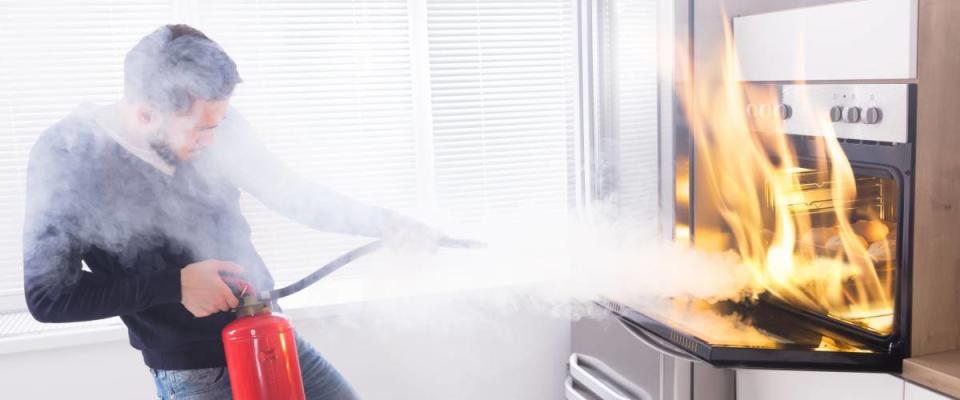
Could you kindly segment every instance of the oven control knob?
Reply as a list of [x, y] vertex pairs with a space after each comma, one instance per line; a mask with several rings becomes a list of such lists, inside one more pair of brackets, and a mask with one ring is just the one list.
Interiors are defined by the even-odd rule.
[[771, 106], [766, 104], [760, 104], [759, 106], [758, 104], [756, 111], [756, 115], [760, 117], [762, 119], [768, 118], [771, 111], [770, 110]]
[[876, 107], [871, 107], [866, 110], [865, 118], [864, 116], [864, 122], [867, 124], [876, 124], [882, 121], [883, 116], [881, 108]]
[[846, 117], [847, 122], [851, 123], [855, 123], [860, 122], [861, 118], [861, 108], [857, 107], [852, 107], [847, 110]]
[[839, 122], [843, 119], [843, 115], [844, 109], [842, 106], [835, 106], [830, 109], [830, 117], [832, 122]]
[[779, 114], [781, 118], [781, 119], [786, 120], [792, 117], [792, 107], [786, 104], [781, 104], [779, 107]]

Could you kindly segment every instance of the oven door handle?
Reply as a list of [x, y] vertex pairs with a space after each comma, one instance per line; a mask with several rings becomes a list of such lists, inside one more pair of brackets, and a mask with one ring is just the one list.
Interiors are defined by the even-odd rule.
[[649, 332], [644, 328], [624, 320], [620, 316], [615, 319], [622, 326], [632, 335], [637, 339], [660, 353], [683, 360], [693, 362], [703, 362], [685, 350], [666, 341]]
[[[650, 400], [654, 399], [646, 391], [627, 379], [599, 360], [589, 356], [573, 353], [568, 361], [570, 377], [569, 381], [568, 398], [570, 398], [569, 391], [573, 390], [580, 399], [584, 397], [573, 385], [574, 381], [581, 385], [598, 398], [604, 400]], [[598, 377], [595, 373], [603, 376]]]
[[567, 377], [564, 384], [565, 392], [565, 398], [568, 400], [590, 400], [582, 394], [581, 394], [579, 390], [574, 387], [572, 377]]

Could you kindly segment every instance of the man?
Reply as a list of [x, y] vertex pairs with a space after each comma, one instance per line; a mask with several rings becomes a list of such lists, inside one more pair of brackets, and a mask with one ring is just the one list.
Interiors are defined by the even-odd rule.
[[[234, 61], [214, 42], [199, 31], [184, 25], [167, 25], [143, 38], [125, 57], [124, 99], [111, 106], [84, 106], [46, 131], [34, 145], [28, 167], [27, 210], [24, 237], [25, 292], [29, 310], [39, 322], [71, 322], [119, 316], [128, 328], [131, 345], [140, 350], [155, 379], [159, 398], [228, 399], [230, 392], [220, 332], [235, 317], [228, 311], [239, 302], [222, 278], [222, 273], [242, 274], [260, 290], [274, 287], [271, 276], [251, 243], [250, 230], [238, 204], [240, 190], [247, 191], [268, 206], [297, 221], [321, 230], [381, 237], [402, 234], [439, 239], [428, 227], [384, 209], [364, 205], [302, 179], [281, 166], [252, 135], [241, 117], [229, 107], [230, 96], [240, 80]], [[298, 337], [297, 344], [308, 399], [348, 399], [356, 397], [341, 375], [308, 344]]]

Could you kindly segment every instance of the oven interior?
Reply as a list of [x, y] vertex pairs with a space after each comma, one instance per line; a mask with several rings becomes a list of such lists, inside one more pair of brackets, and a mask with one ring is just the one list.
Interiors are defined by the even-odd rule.
[[[818, 167], [814, 161], [805, 161], [793, 173], [798, 183], [793, 194], [789, 193], [789, 208], [792, 213], [806, 217], [810, 224], [799, 236], [797, 252], [806, 252], [820, 259], [839, 260], [847, 264], [854, 263], [856, 257], [866, 257], [859, 264], [869, 269], [845, 280], [841, 291], [843, 298], [838, 307], [828, 308], [809, 307], [786, 298], [778, 298], [788, 306], [793, 306], [815, 315], [843, 324], [878, 338], [887, 337], [894, 332], [897, 270], [897, 238], [900, 231], [900, 212], [901, 184], [889, 170], [853, 164], [853, 183], [838, 183], [831, 179], [829, 172], [822, 164]], [[856, 244], [843, 246], [843, 224], [851, 231], [847, 236], [866, 248], [866, 254], [856, 252]], [[846, 191], [857, 193], [846, 201], [835, 200], [835, 194]], [[866, 285], [873, 286], [874, 298], [865, 300]], [[772, 209], [772, 198], [767, 191], [768, 210]], [[846, 222], [840, 220], [840, 215], [847, 215]], [[844, 213], [835, 212], [837, 208], [845, 209]], [[799, 290], [809, 290], [803, 286]]]

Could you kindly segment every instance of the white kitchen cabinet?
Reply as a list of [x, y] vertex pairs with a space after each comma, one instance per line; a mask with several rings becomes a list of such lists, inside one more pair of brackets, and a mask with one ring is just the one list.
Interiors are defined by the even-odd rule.
[[950, 398], [920, 386], [910, 383], [906, 383], [904, 394], [904, 400], [949, 400]]
[[904, 381], [892, 375], [877, 373], [853, 373], [802, 371], [746, 370], [737, 370], [737, 400], [768, 400], [773, 399], [784, 400], [835, 399], [904, 400]]

